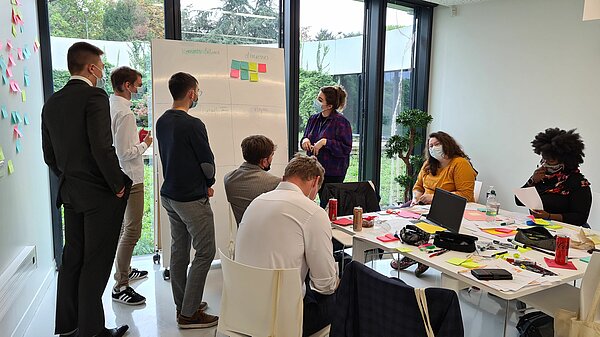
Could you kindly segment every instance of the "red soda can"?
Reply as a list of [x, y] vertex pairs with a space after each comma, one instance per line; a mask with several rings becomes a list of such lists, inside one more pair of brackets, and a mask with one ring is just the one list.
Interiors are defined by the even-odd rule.
[[558, 235], [557, 234], [556, 239], [555, 262], [558, 264], [563, 265], [567, 264], [568, 260], [569, 243], [570, 241], [569, 237], [564, 235]]
[[338, 200], [334, 198], [330, 198], [328, 202], [328, 209], [329, 217], [330, 221], [334, 221], [337, 220], [337, 214]]

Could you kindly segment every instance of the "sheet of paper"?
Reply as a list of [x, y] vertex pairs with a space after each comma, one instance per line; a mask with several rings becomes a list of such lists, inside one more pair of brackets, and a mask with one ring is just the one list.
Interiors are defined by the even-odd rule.
[[438, 231], [445, 231], [446, 229], [442, 227], [434, 225], [429, 224], [424, 222], [420, 222], [414, 225], [417, 226], [417, 227], [430, 234], [432, 234]]
[[524, 205], [530, 209], [535, 210], [543, 210], [543, 204], [541, 199], [535, 187], [528, 187], [526, 188], [522, 188], [514, 190], [515, 195]]
[[585, 0], [584, 5], [583, 17], [583, 21], [600, 19], [600, 0]]

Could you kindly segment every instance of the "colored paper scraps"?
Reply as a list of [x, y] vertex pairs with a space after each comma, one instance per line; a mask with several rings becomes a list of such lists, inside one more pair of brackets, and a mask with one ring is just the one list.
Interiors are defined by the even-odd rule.
[[556, 263], [554, 259], [544, 257], [544, 261], [545, 261], [548, 267], [552, 268], [556, 268], [572, 270], [576, 270], [578, 269], [574, 266], [573, 262], [569, 261], [568, 262], [567, 264], [563, 265]]
[[430, 234], [432, 234], [439, 231], [445, 231], [446, 229], [442, 227], [434, 225], [429, 224], [425, 222], [420, 222], [414, 225], [417, 226], [417, 227]]
[[471, 260], [473, 259], [467, 258], [451, 258], [446, 261], [446, 262], [456, 266], [466, 267], [464, 268], [472, 269], [481, 267], [482, 266], [478, 263]]
[[505, 237], [510, 237], [516, 235], [517, 231], [513, 229], [507, 228], [481, 228], [481, 230], [489, 234], [500, 237], [504, 238]]
[[486, 221], [486, 214], [482, 212], [475, 210], [465, 210], [464, 214], [464, 218], [467, 220], [472, 221]]
[[8, 173], [9, 175], [14, 173], [15, 170], [14, 167], [12, 160], [8, 160], [7, 166], [8, 168]]
[[411, 248], [397, 247], [399, 248], [396, 248], [397, 251], [401, 253], [409, 253], [413, 251]]

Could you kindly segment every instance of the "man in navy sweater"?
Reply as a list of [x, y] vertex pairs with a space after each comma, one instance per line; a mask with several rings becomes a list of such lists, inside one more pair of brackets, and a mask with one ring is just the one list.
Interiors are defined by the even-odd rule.
[[[215, 193], [211, 187], [215, 182], [215, 170], [214, 157], [210, 147], [205, 124], [199, 119], [188, 114], [188, 110], [196, 107], [199, 94], [198, 81], [190, 74], [179, 72], [170, 77], [168, 85], [173, 99], [172, 108], [164, 113], [158, 120], [156, 126], [156, 135], [163, 169], [164, 181], [160, 191], [162, 204], [169, 217], [171, 229], [171, 253], [170, 270], [172, 291], [177, 310], [177, 320], [179, 328], [208, 328], [217, 325], [218, 317], [204, 313], [207, 305], [202, 299], [207, 275], [212, 261], [215, 255], [215, 235], [213, 213], [208, 199]], [[190, 244], [195, 250], [195, 255], [188, 273], [188, 267], [190, 260]]]

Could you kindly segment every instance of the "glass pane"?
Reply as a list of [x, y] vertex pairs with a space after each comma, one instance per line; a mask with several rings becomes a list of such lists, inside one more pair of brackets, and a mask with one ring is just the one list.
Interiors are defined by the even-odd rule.
[[[151, 96], [151, 79], [150, 40], [156, 38], [164, 38], [164, 13], [163, 0], [140, 0], [136, 1], [126, 0], [54, 0], [48, 2], [54, 87], [55, 91], [61, 89], [69, 79], [66, 57], [68, 49], [73, 43], [84, 40], [104, 50], [103, 61], [105, 65], [105, 76], [110, 76], [110, 71], [119, 66], [128, 66], [141, 72], [144, 91], [142, 99], [132, 101], [132, 108], [136, 117], [138, 128], [151, 128]], [[142, 235], [134, 251], [135, 255], [152, 253], [154, 249], [152, 155], [152, 146], [144, 154], [145, 171], [144, 178], [145, 199], [142, 226]], [[108, 77], [105, 88], [108, 94], [114, 93]]]
[[[405, 201], [404, 193], [405, 187], [400, 185], [396, 179], [404, 174], [405, 168], [404, 162], [399, 157], [387, 158], [385, 151], [385, 145], [388, 139], [393, 135], [403, 134], [404, 130], [394, 122], [401, 111], [410, 108], [411, 78], [414, 68], [413, 64], [414, 46], [415, 37], [413, 33], [414, 21], [414, 10], [410, 8], [388, 4], [387, 12], [386, 33], [384, 87], [384, 97], [382, 127], [382, 152], [380, 178], [381, 205], [388, 205]], [[412, 190], [412, 186], [408, 186], [408, 191]]]
[[[308, 118], [317, 112], [313, 106], [313, 102], [319, 93], [319, 88], [330, 85], [338, 84], [343, 86], [347, 92], [347, 105], [343, 112], [344, 116], [351, 122], [353, 136], [353, 143], [349, 167], [346, 174], [345, 181], [358, 181], [358, 163], [360, 131], [361, 81], [363, 54], [364, 2], [354, 0], [302, 0], [300, 18], [300, 39], [299, 114], [299, 139], [302, 139]], [[301, 144], [296, 144], [299, 150]]]
[[274, 47], [278, 47], [279, 39], [279, 1], [271, 0], [181, 0], [182, 40], [226, 44], [262, 45]]

